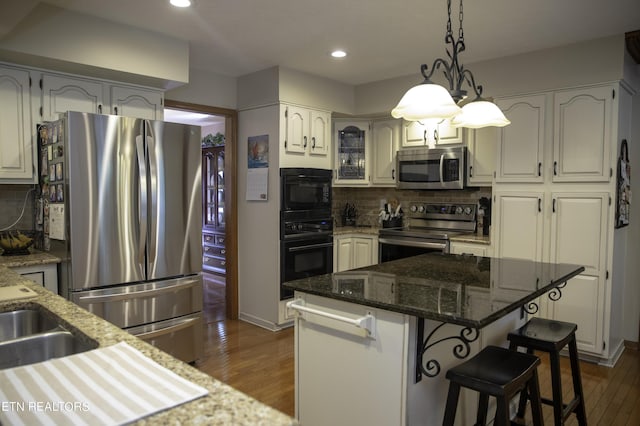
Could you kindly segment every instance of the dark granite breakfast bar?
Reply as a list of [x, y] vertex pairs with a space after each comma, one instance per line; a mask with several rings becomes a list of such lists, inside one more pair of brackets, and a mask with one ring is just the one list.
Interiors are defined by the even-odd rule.
[[[380, 333], [380, 325], [374, 325], [383, 311], [399, 314], [398, 318], [405, 318], [407, 342], [402, 350], [387, 347], [383, 350], [405, 352], [406, 372], [403, 388], [407, 395], [414, 393], [428, 396], [433, 402], [431, 421], [441, 421], [439, 404], [435, 395], [441, 392], [444, 380], [440, 373], [455, 364], [454, 359], [464, 359], [488, 343], [501, 344], [510, 328], [526, 319], [526, 313], [537, 312], [539, 297], [558, 300], [567, 281], [584, 271], [584, 266], [546, 263], [504, 258], [492, 258], [434, 253], [430, 253], [353, 270], [317, 276], [284, 283], [297, 294], [289, 307], [298, 310], [296, 324], [299, 328], [313, 327], [302, 322], [306, 314], [309, 323], [322, 315], [316, 307], [329, 309], [328, 321], [341, 321], [360, 324], [364, 327], [374, 324], [368, 335], [374, 341]], [[415, 410], [410, 406], [412, 398], [407, 398], [401, 411], [406, 418], [406, 424], [416, 423], [416, 416], [421, 416], [427, 411], [423, 408]], [[341, 319], [336, 313], [345, 302], [354, 309], [345, 312], [354, 314]], [[366, 315], [354, 320], [358, 305]], [[428, 376], [431, 383], [419, 384], [423, 375]], [[296, 385], [302, 385], [302, 374]], [[413, 391], [417, 385], [424, 390]], [[367, 317], [377, 317], [370, 322]], [[377, 386], [372, 381], [370, 388]], [[370, 378], [362, 377], [365, 382]], [[384, 342], [391, 340], [380, 338]]]

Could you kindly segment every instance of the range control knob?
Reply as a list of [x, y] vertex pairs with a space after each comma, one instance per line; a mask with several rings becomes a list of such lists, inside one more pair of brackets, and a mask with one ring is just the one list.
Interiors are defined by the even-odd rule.
[[414, 213], [418, 210], [418, 207], [415, 205], [411, 205], [410, 207], [410, 211]]
[[464, 210], [465, 215], [469, 215], [473, 212], [472, 211], [471, 207], [466, 207]]
[[463, 212], [463, 208], [461, 206], [457, 206], [455, 210], [455, 213], [458, 214], [462, 214]]
[[420, 213], [424, 213], [425, 211], [425, 207], [424, 205], [420, 205], [418, 208], [418, 212]]

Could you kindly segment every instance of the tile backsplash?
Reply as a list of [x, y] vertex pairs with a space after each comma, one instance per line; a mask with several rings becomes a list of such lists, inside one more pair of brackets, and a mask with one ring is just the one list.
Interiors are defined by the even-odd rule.
[[12, 229], [27, 230], [34, 230], [34, 207], [35, 191], [29, 191], [35, 187], [32, 185], [0, 185], [0, 230], [4, 230], [18, 220], [22, 211], [24, 205], [24, 213], [22, 217]]
[[442, 190], [438, 191], [422, 190], [399, 190], [395, 188], [366, 188], [344, 187], [333, 187], [332, 211], [335, 226], [342, 226], [341, 218], [346, 203], [354, 205], [357, 211], [356, 226], [379, 226], [378, 216], [381, 209], [380, 204], [383, 199], [389, 201], [395, 198], [400, 203], [406, 216], [409, 212], [409, 206], [413, 204], [435, 203], [439, 202], [464, 203], [470, 203], [477, 204], [481, 197], [492, 197], [491, 187], [472, 188], [461, 190]]

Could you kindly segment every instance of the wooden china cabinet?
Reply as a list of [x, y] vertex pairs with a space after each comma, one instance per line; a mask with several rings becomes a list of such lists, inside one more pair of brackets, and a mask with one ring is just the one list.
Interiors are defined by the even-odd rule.
[[223, 275], [226, 273], [225, 224], [225, 216], [224, 211], [225, 203], [224, 174], [225, 146], [220, 146], [202, 148], [202, 168], [203, 210], [203, 270]]

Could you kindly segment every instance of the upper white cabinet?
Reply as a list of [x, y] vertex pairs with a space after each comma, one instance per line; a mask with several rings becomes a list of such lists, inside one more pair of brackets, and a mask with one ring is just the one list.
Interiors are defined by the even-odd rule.
[[400, 120], [392, 119], [394, 120], [373, 121], [373, 146], [372, 183], [376, 186], [395, 186], [396, 182], [396, 166], [395, 159], [399, 144], [401, 128], [401, 124]]
[[544, 94], [536, 95], [498, 99], [496, 103], [512, 123], [499, 129], [498, 140], [498, 158], [495, 181], [502, 182], [541, 183], [544, 179], [544, 166], [543, 161], [545, 141], [547, 137], [547, 112], [548, 96]]
[[611, 161], [613, 100], [615, 95], [615, 87], [607, 86], [584, 88], [555, 92], [554, 97], [553, 182], [608, 182], [612, 175]]
[[437, 125], [430, 125], [424, 124], [418, 121], [402, 121], [402, 148], [409, 148], [423, 146], [437, 146], [463, 143], [463, 129], [450, 126], [449, 120], [446, 120]]
[[43, 74], [40, 83], [42, 90], [42, 100], [41, 121], [51, 121], [59, 119], [60, 115], [68, 111], [73, 111], [95, 113], [103, 113], [108, 111], [103, 111], [103, 87], [100, 81], [48, 74]]
[[49, 74], [44, 73], [41, 77], [42, 95], [42, 108], [41, 115], [43, 121], [57, 120], [64, 112], [72, 111], [120, 115], [146, 119], [159, 120], [163, 119], [163, 92], [140, 87], [119, 85], [104, 81], [86, 79], [63, 75]]
[[281, 118], [282, 146], [280, 160], [280, 167], [308, 167], [326, 169], [331, 169], [331, 116], [329, 112], [282, 104], [281, 109]]
[[35, 138], [32, 134], [30, 91], [30, 76], [28, 71], [2, 66], [0, 70], [0, 183], [29, 183], [33, 182]]
[[494, 174], [496, 167], [498, 136], [499, 138], [499, 129], [495, 127], [487, 127], [485, 128], [468, 130], [467, 139], [468, 148], [467, 153], [467, 177], [468, 185], [473, 186], [491, 186], [493, 181]]
[[371, 163], [370, 143], [371, 135], [371, 121], [354, 121], [334, 120], [335, 151], [334, 160], [335, 169], [334, 176], [334, 185], [339, 186], [368, 186], [371, 181], [370, 163]]
[[162, 92], [146, 90], [136, 88], [121, 86], [110, 86], [111, 113], [117, 115], [147, 119], [152, 120], [162, 120], [164, 116], [163, 96]]

